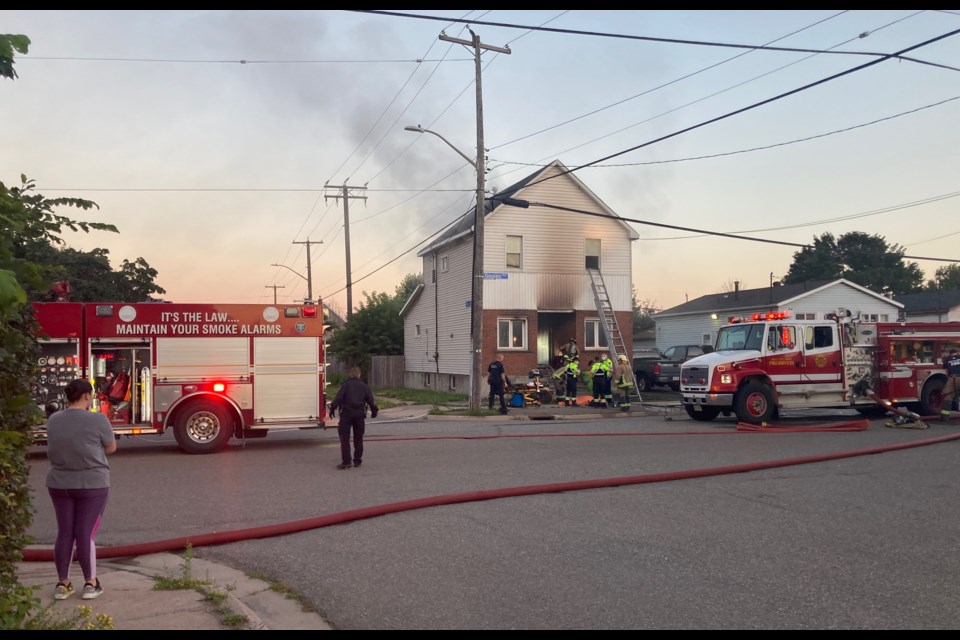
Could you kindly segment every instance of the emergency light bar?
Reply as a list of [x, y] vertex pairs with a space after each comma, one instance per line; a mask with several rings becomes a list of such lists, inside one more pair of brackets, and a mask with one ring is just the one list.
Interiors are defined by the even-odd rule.
[[733, 324], [748, 321], [759, 321], [782, 320], [792, 317], [790, 311], [781, 311], [779, 312], [757, 313], [752, 314], [749, 318], [732, 316], [728, 320], [728, 324]]

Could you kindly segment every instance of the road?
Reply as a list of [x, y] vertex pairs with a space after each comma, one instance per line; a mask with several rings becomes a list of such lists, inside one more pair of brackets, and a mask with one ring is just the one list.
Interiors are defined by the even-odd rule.
[[[492, 500], [413, 510], [289, 535], [196, 548], [195, 555], [279, 580], [303, 596], [337, 629], [949, 629], [960, 627], [960, 561], [955, 550], [960, 542], [960, 443], [951, 441], [890, 452], [734, 474]], [[210, 457], [181, 454], [170, 436], [120, 440], [120, 452], [111, 458], [113, 489], [98, 544], [130, 544], [288, 522], [365, 507], [467, 491], [683, 471], [865, 449], [960, 434], [960, 424], [932, 423], [928, 430], [889, 429], [876, 419], [865, 432], [739, 433], [731, 419], [699, 424], [686, 418], [636, 417], [590, 421], [369, 423], [364, 467], [340, 472], [334, 431], [275, 434]], [[43, 485], [47, 460], [41, 451], [30, 457], [37, 514], [30, 532], [40, 544], [52, 543], [56, 526]], [[811, 424], [811, 416], [797, 415], [790, 424]]]

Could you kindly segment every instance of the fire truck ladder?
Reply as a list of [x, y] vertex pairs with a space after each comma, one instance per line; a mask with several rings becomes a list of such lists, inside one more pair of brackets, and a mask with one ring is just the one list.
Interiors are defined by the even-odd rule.
[[[628, 362], [632, 368], [632, 349], [628, 351], [623, 337], [618, 325], [607, 291], [602, 275], [598, 269], [587, 268], [590, 278], [596, 306], [601, 322], [601, 326], [607, 341], [608, 348], [613, 352], [615, 361], [619, 361], [620, 354], [626, 356]], [[642, 399], [634, 377], [634, 391], [637, 396], [637, 403], [642, 403]]]

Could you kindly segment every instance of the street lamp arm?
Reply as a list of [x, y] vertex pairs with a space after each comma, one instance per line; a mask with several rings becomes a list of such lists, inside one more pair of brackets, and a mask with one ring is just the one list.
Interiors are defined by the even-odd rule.
[[475, 169], [477, 168], [476, 162], [451, 143], [442, 135], [434, 131], [417, 126], [406, 126], [404, 130], [420, 133], [429, 133], [439, 138], [457, 153], [466, 160], [467, 163]]
[[270, 266], [286, 268], [303, 279], [308, 281], [308, 278], [304, 276], [298, 272], [289, 267], [285, 265], [274, 263], [273, 262]]

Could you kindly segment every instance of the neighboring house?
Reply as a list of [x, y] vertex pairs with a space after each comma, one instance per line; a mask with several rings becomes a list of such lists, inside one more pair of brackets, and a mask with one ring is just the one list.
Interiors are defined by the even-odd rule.
[[914, 294], [895, 296], [894, 300], [904, 305], [902, 319], [911, 322], [925, 321], [930, 322], [949, 322], [960, 321], [960, 291], [933, 291]]
[[656, 346], [655, 333], [655, 329], [650, 329], [637, 332], [635, 332], [632, 343], [634, 352], [655, 350]]
[[[629, 346], [632, 333], [632, 243], [639, 235], [558, 161], [503, 190], [512, 198], [593, 212], [601, 216], [562, 211], [533, 204], [528, 208], [511, 207], [487, 198], [483, 245], [484, 279], [476, 283], [483, 288], [483, 307], [481, 359], [485, 365], [504, 352], [506, 372], [517, 382], [525, 381], [531, 368], [551, 364], [558, 351], [572, 337], [576, 338], [582, 363], [608, 350], [587, 267], [599, 268], [619, 327]], [[417, 254], [423, 259], [423, 282], [410, 296], [400, 313], [404, 322], [405, 386], [468, 392], [471, 361], [471, 287], [474, 211], [472, 207], [458, 222]]]
[[655, 314], [657, 348], [662, 350], [676, 344], [714, 344], [718, 329], [727, 323], [730, 317], [777, 311], [790, 311], [794, 319], [823, 320], [825, 314], [844, 309], [866, 321], [893, 322], [898, 320], [903, 304], [844, 279], [830, 281], [816, 281], [746, 290], [736, 289], [732, 292], [710, 294]]

